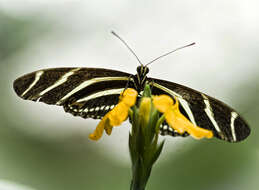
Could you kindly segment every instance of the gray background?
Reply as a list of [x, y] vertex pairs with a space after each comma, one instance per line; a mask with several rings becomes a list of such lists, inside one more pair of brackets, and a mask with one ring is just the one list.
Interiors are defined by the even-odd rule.
[[151, 190], [164, 189], [181, 189], [204, 190], [210, 189], [257, 190], [259, 184], [258, 177], [259, 171], [258, 124], [259, 100], [258, 96], [259, 62], [259, 24], [258, 1], [254, 0], [240, 1], [242, 0], [216, 1], [201, 0], [155, 1], [120, 0], [72, 1], [30, 0], [0, 0], [0, 87], [1, 91], [0, 128], [0, 190], [22, 190], [21, 186], [8, 188], [6, 183], [21, 184], [38, 190], [107, 189], [129, 189], [130, 177], [130, 163], [127, 144], [129, 126], [128, 122], [115, 129], [110, 137], [105, 136], [98, 142], [88, 141], [88, 136], [95, 128], [98, 121], [90, 119], [85, 120], [65, 113], [62, 108], [23, 100], [17, 97], [12, 88], [12, 81], [23, 74], [44, 68], [61, 67], [100, 67], [120, 70], [134, 74], [138, 63], [130, 53], [109, 31], [114, 30], [129, 43], [143, 62], [147, 62], [159, 55], [180, 46], [195, 42], [195, 46], [187, 48], [160, 60], [150, 66], [150, 76], [176, 82], [206, 93], [223, 101], [235, 108], [250, 124], [252, 132], [248, 139], [240, 143], [232, 144], [215, 139], [197, 141], [190, 138], [167, 138], [163, 153], [153, 169], [147, 188]]

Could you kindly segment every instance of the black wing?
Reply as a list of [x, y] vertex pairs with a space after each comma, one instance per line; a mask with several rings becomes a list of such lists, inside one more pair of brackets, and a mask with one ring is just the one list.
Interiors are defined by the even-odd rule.
[[133, 85], [129, 78], [130, 74], [118, 71], [105, 69], [87, 68], [54, 68], [50, 69], [40, 70], [23, 76], [15, 80], [13, 86], [16, 93], [20, 97], [27, 100], [38, 101], [54, 105], [59, 105], [63, 106], [65, 111], [70, 113], [76, 116], [80, 116], [84, 118], [93, 118], [97, 119], [103, 116], [117, 104], [120, 92], [124, 89], [128, 82], [130, 87]]
[[[151, 84], [153, 86], [152, 90], [152, 94], [168, 94], [173, 97], [177, 97], [179, 101], [180, 110], [192, 123], [205, 129], [212, 130], [214, 134], [217, 138], [225, 140], [231, 142], [237, 142], [242, 140], [246, 138], [250, 133], [250, 129], [246, 123], [237, 112], [222, 102], [202, 93], [187, 87], [174, 83], [162, 80], [149, 78], [148, 80]], [[165, 130], [169, 130], [166, 127]]]

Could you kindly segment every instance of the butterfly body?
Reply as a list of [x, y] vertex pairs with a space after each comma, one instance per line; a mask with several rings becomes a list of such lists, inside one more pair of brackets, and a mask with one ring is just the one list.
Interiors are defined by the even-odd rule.
[[[118, 103], [119, 95], [126, 87], [136, 89], [140, 95], [143, 90], [146, 82], [151, 84], [153, 95], [166, 94], [179, 100], [179, 107], [182, 114], [189, 119], [192, 123], [205, 129], [212, 130], [215, 137], [231, 142], [237, 142], [246, 138], [250, 133], [250, 129], [246, 123], [233, 109], [221, 102], [207, 95], [184, 86], [167, 81], [146, 77], [149, 71], [148, 67], [142, 65], [137, 68], [137, 74], [133, 75], [123, 72], [113, 70], [98, 68], [58, 68], [41, 70], [23, 76], [15, 80], [13, 85], [17, 95], [24, 99], [43, 102], [49, 104], [63, 106], [65, 111], [79, 117], [87, 118], [100, 119]], [[167, 125], [165, 122], [160, 129], [161, 135], [182, 136], [188, 136], [188, 133], [179, 134]]]

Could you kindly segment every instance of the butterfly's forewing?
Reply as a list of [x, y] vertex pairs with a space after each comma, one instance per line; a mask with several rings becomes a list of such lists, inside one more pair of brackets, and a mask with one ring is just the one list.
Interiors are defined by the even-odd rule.
[[246, 138], [250, 134], [250, 130], [248, 126], [244, 120], [231, 108], [222, 102], [202, 93], [181, 85], [174, 83], [162, 80], [149, 78], [149, 82], [154, 85], [153, 86], [152, 94], [159, 94], [166, 93], [173, 97], [178, 97], [181, 112], [194, 124], [203, 128], [206, 129], [212, 130], [214, 134], [217, 138], [225, 140], [231, 142], [237, 142], [242, 140]]
[[52, 69], [40, 70], [23, 76], [15, 80], [13, 85], [17, 95], [24, 99], [43, 102], [48, 104], [59, 105], [63, 106], [66, 111], [75, 115], [87, 118], [89, 117], [94, 118], [100, 118], [111, 109], [117, 103], [120, 92], [124, 89], [128, 82], [130, 87], [132, 85], [128, 73], [117, 71], [104, 69], [88, 68], [56, 68]]

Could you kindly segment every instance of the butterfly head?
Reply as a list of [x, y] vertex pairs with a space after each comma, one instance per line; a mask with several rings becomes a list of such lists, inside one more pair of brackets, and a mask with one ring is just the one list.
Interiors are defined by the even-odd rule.
[[149, 71], [149, 68], [141, 64], [141, 65], [137, 67], [137, 73], [134, 77], [134, 81], [135, 81], [136, 88], [139, 92], [144, 90], [144, 87], [147, 79], [147, 75]]
[[144, 79], [149, 72], [149, 68], [147, 66], [141, 65], [137, 67], [137, 75], [141, 78], [139, 79]]

